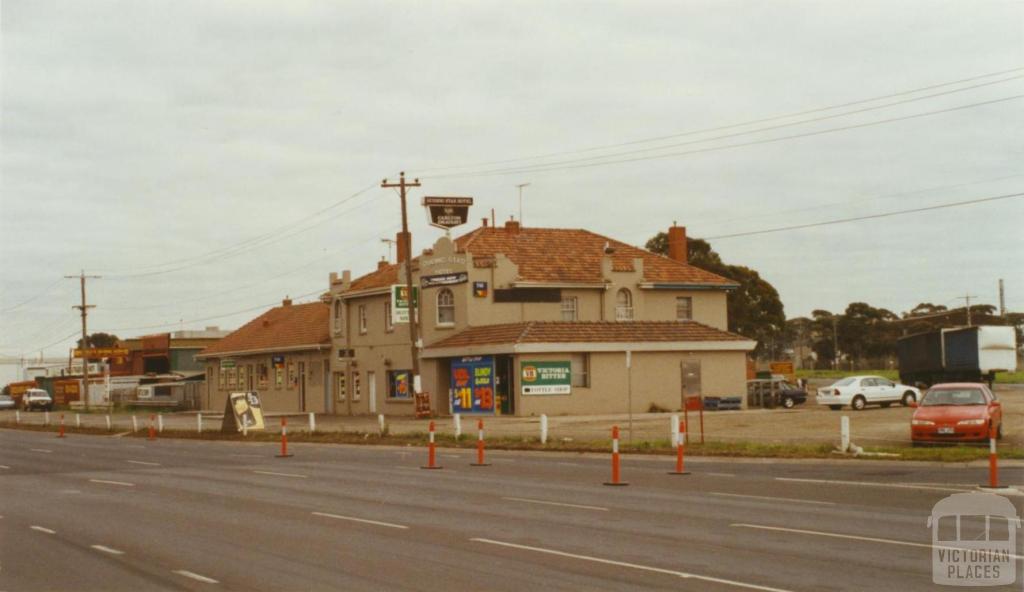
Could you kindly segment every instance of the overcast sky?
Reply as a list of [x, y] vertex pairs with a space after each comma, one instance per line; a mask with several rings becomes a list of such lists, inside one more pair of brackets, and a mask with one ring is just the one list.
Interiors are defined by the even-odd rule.
[[[93, 1], [3, 0], [0, 225], [0, 355], [65, 354], [77, 325], [78, 283], [60, 277], [81, 271], [104, 276], [89, 283], [90, 329], [125, 336], [210, 325], [234, 329], [280, 298], [325, 290], [330, 271], [368, 272], [388, 248], [378, 239], [394, 235], [400, 222], [397, 195], [375, 185], [403, 169], [423, 178], [410, 211], [417, 252], [441, 234], [427, 225], [418, 201], [422, 195], [473, 195], [473, 225], [494, 208], [500, 221], [518, 213], [516, 185], [524, 182], [525, 225], [587, 228], [639, 246], [676, 220], [695, 237], [711, 237], [961, 202], [1024, 192], [1024, 99], [1023, 82], [1024, 4], [1017, 2], [465, 2]], [[997, 305], [997, 279], [1005, 279], [1009, 309], [1024, 310], [1024, 199], [1012, 198], [883, 218], [711, 241], [726, 262], [754, 267], [779, 290], [789, 318], [862, 300], [901, 313], [923, 300], [954, 307], [965, 293]], [[738, 124], [811, 111], [804, 115]]]

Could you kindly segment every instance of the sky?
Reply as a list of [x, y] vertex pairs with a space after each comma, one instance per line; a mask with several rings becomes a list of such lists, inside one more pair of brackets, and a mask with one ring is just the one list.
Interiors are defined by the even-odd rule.
[[1005, 280], [1007, 309], [1024, 311], [1024, 198], [1024, 172], [1024, 5], [1019, 2], [729, 2], [508, 2], [98, 1], [3, 0], [0, 17], [0, 356], [65, 355], [79, 332], [79, 281], [62, 277], [83, 272], [102, 278], [88, 280], [89, 329], [127, 337], [177, 329], [236, 328], [286, 296], [308, 301], [327, 289], [329, 272], [370, 272], [400, 225], [399, 197], [379, 183], [403, 170], [423, 184], [410, 194], [410, 221], [417, 253], [443, 234], [427, 225], [419, 200], [423, 195], [474, 196], [468, 232], [493, 210], [499, 223], [519, 215], [518, 184], [522, 185], [525, 226], [586, 228], [638, 246], [676, 221], [694, 237], [706, 237], [726, 262], [753, 268], [777, 288], [790, 318], [861, 301], [901, 313], [924, 301], [955, 308], [969, 294], [973, 303], [998, 304], [998, 279]]

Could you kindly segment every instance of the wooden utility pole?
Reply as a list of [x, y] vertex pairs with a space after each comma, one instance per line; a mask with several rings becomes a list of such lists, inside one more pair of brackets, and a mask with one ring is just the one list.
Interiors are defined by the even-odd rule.
[[[78, 276], [63, 276], [67, 279], [74, 279], [76, 278], [80, 280], [81, 304], [71, 307], [80, 310], [82, 326], [82, 349], [86, 351], [89, 347], [87, 328], [87, 317], [88, 309], [95, 308], [95, 305], [88, 305], [86, 301], [86, 279], [100, 279], [102, 276], [86, 276], [83, 269]], [[83, 393], [81, 394], [85, 409], [89, 410], [89, 377], [88, 358], [83, 351]]]
[[970, 299], [978, 297], [975, 295], [966, 294], [963, 296], [957, 298], [965, 300], [966, 315], [966, 321], [968, 327], [972, 326], [972, 316], [970, 304]]
[[[418, 318], [416, 302], [414, 296], [412, 276], [412, 240], [408, 230], [407, 205], [407, 188], [420, 187], [420, 183], [417, 178], [411, 182], [407, 182], [402, 171], [398, 183], [388, 183], [386, 177], [381, 184], [381, 188], [399, 188], [401, 203], [402, 233], [406, 240], [404, 257], [405, 261], [407, 299], [409, 310], [409, 320], [410, 348], [412, 360], [412, 389], [415, 402], [421, 390], [420, 368], [418, 348], [418, 335], [417, 324]], [[398, 243], [398, 259], [402, 260], [403, 256], [401, 243]]]

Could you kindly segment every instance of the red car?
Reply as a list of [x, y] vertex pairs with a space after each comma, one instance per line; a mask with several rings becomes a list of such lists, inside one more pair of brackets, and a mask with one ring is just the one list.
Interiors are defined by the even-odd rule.
[[932, 386], [926, 393], [920, 402], [915, 405], [916, 409], [911, 419], [911, 438], [913, 443], [958, 442], [984, 442], [990, 438], [990, 430], [994, 427], [999, 439], [1002, 435], [1002, 412], [1001, 405], [992, 392], [984, 383], [946, 383]]

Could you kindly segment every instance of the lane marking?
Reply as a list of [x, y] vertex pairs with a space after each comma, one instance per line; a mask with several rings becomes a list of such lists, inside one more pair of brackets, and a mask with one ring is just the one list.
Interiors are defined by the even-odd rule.
[[6, 465], [0, 465], [0, 469], [4, 469], [5, 470], [10, 469], [10, 467]]
[[217, 584], [220, 583], [216, 580], [190, 571], [184, 570], [174, 570], [173, 573], [196, 580], [202, 582], [212, 584]]
[[[846, 539], [889, 544], [895, 545], [916, 547], [932, 549], [964, 550], [960, 547], [928, 544], [873, 537], [869, 537], [836, 533], [779, 527], [742, 523], [729, 524], [733, 527], [756, 529], [835, 538]], [[1012, 554], [1008, 556], [1018, 559], [1024, 559], [1024, 556]]]
[[390, 523], [358, 518], [314, 511], [312, 514], [318, 516], [341, 520], [356, 522], [392, 528], [401, 529], [408, 529], [408, 526]]
[[233, 453], [229, 453], [229, 456], [240, 457], [260, 458], [264, 458], [264, 456], [255, 454], [247, 454]]
[[116, 481], [109, 480], [93, 479], [89, 479], [89, 481], [94, 483], [114, 485], [129, 487], [133, 487], [136, 486], [132, 483]]
[[126, 460], [127, 463], [148, 466], [163, 466], [159, 463], [151, 462], [134, 460]]
[[547, 554], [557, 556], [603, 564], [674, 576], [686, 579], [693, 579], [727, 585], [769, 592], [793, 592], [788, 590], [726, 579], [673, 570], [624, 562], [536, 547], [481, 538], [471, 538], [470, 541]]
[[721, 492], [709, 492], [710, 495], [730, 497], [755, 499], [787, 502], [835, 506], [833, 505], [838, 505], [834, 502], [821, 501], [813, 500], [808, 500], [796, 498], [777, 497], [753, 495], [727, 493]]
[[708, 472], [700, 472], [700, 474], [705, 475], [711, 476], [726, 477], [734, 477], [737, 475], [730, 473]]
[[125, 553], [119, 550], [108, 547], [101, 545], [91, 545], [91, 548], [95, 549], [99, 551], [115, 555], [122, 555]]
[[798, 478], [775, 477], [775, 480], [779, 481], [809, 483], [817, 483], [843, 485], [855, 485], [873, 487], [884, 487], [908, 489], [934, 490], [939, 491], [964, 492], [972, 491], [968, 489], [931, 486], [926, 486], [896, 483], [867, 482], [857, 481], [829, 480]]
[[441, 457], [447, 458], [451, 458], [458, 459], [463, 457], [461, 455], [449, 454], [442, 454]]
[[502, 499], [521, 502], [556, 506], [601, 511], [609, 511], [609, 509], [605, 507], [556, 502], [526, 498], [512, 497], [503, 497]]
[[147, 447], [140, 445], [126, 445], [126, 447], [131, 448], [141, 449], [145, 449]]
[[56, 531], [43, 527], [41, 526], [33, 525], [29, 527], [33, 530], [34, 530], [48, 534], [56, 534]]
[[30, 451], [45, 453], [52, 453], [53, 451], [49, 449], [31, 448]]
[[267, 475], [288, 477], [297, 478], [308, 478], [307, 475], [296, 474], [275, 472], [254, 470], [253, 472], [259, 474]]
[[571, 466], [575, 467], [584, 466], [578, 463], [564, 462], [557, 462], [556, 465], [565, 466]]

